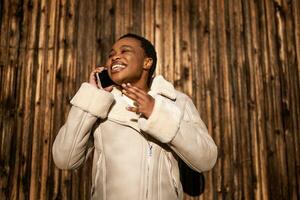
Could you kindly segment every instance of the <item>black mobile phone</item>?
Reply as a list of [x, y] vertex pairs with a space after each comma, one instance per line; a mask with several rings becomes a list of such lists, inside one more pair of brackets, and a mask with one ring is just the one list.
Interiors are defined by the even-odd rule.
[[98, 73], [97, 72], [98, 80], [100, 80], [102, 88], [105, 88], [114, 84], [114, 83], [111, 79], [108, 74], [108, 70], [103, 70], [102, 72]]

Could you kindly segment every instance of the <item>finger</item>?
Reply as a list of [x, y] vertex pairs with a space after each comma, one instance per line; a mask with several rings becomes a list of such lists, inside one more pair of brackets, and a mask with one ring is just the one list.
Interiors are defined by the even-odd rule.
[[107, 69], [105, 68], [107, 67], [102, 66], [98, 66], [94, 69], [99, 72], [100, 72]]
[[106, 91], [111, 92], [113, 90], [113, 86], [109, 86], [103, 89]]
[[123, 89], [122, 92], [124, 94], [131, 99], [139, 103], [141, 103], [141, 100], [143, 100], [136, 95], [137, 94], [131, 93], [132, 92], [125, 90], [127, 89]]
[[105, 67], [97, 67], [91, 72], [92, 73], [90, 74], [95, 76], [97, 74], [95, 73], [100, 73], [104, 70], [106, 70]]
[[127, 83], [126, 86], [128, 88], [130, 88], [136, 92], [144, 95], [148, 95], [148, 93], [147, 93], [141, 89], [135, 86], [133, 86], [129, 83]]
[[105, 69], [102, 67], [98, 67], [96, 68], [92, 71], [90, 75], [91, 77], [96, 75], [96, 73], [99, 73], [103, 71]]
[[141, 113], [139, 111], [139, 108], [137, 107], [126, 107], [127, 110], [133, 112], [137, 113], [137, 114]]
[[139, 103], [135, 101], [134, 100], [133, 104], [135, 107], [139, 107]]
[[124, 87], [123, 91], [125, 92], [123, 92], [124, 94], [132, 96], [136, 99], [141, 99], [145, 100], [147, 96], [146, 95], [135, 88], [133, 88], [129, 86], [125, 85], [127, 84], [122, 84], [123, 89]]

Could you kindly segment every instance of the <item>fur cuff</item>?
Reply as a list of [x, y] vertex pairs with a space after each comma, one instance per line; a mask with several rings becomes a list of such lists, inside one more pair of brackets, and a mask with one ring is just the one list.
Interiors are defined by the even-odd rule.
[[179, 128], [181, 119], [182, 119], [182, 114], [178, 107], [171, 101], [167, 100], [162, 97], [158, 95], [155, 99], [155, 104], [152, 113], [148, 119], [143, 118], [139, 118], [138, 123], [141, 130], [147, 133], [152, 136], [156, 139], [164, 143], [169, 143], [175, 136]]
[[72, 99], [71, 102], [72, 105], [80, 108], [85, 111], [90, 113], [95, 116], [102, 118], [106, 118], [109, 109], [114, 100], [114, 98], [112, 94], [102, 89], [99, 89], [88, 83], [83, 83], [78, 91]]

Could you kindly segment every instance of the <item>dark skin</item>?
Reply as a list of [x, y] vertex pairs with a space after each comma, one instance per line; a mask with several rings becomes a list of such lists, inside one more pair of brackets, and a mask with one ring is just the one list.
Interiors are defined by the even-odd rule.
[[[130, 111], [135, 113], [142, 114], [145, 118], [149, 118], [153, 110], [155, 101], [154, 98], [147, 93], [150, 90], [147, 82], [149, 74], [149, 70], [152, 64], [152, 59], [146, 56], [142, 47], [141, 46], [140, 41], [134, 38], [127, 37], [119, 40], [113, 45], [106, 63], [105, 67], [98, 67], [90, 73], [90, 78], [89, 83], [102, 90], [101, 83], [97, 81], [95, 74], [101, 72], [107, 67], [108, 73], [112, 80], [116, 83], [115, 87], [119, 87], [124, 95], [125, 95], [133, 100], [135, 107], [127, 107], [126, 109]], [[110, 86], [103, 89], [109, 92], [111, 92], [114, 86]], [[122, 66], [114, 68], [113, 66], [118, 66]]]

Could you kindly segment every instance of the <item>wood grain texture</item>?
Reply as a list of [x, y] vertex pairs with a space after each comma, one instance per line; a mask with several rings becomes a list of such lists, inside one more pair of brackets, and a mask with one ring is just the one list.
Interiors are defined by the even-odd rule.
[[[52, 143], [59, 129], [66, 119], [70, 106], [69, 102], [83, 81], [87, 81], [89, 74], [94, 67], [103, 64], [114, 41], [127, 32], [132, 32], [146, 37], [155, 45], [158, 55], [157, 74], [161, 74], [174, 84], [177, 89], [186, 93], [192, 98], [217, 145], [219, 150], [218, 162], [212, 171], [205, 173], [206, 183], [205, 193], [201, 196], [185, 192], [185, 200], [236, 199], [300, 199], [300, 63], [300, 4], [298, 0], [156, 0], [90, 0], [86, 1], [72, 0], [1, 0], [0, 5], [0, 138], [0, 199], [89, 199], [91, 186], [91, 158], [80, 169], [72, 171], [61, 171], [55, 167], [52, 158]], [[187, 179], [188, 187], [197, 191], [197, 183]]]

